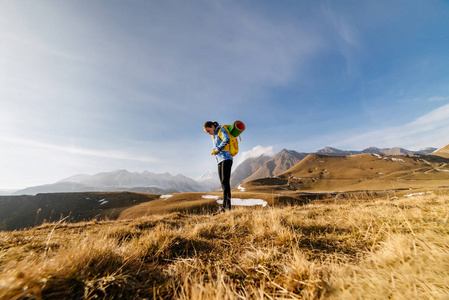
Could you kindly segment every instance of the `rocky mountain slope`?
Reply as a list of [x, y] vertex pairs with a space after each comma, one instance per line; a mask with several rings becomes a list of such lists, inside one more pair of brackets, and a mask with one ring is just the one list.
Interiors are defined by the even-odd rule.
[[243, 180], [248, 181], [257, 179], [261, 178], [272, 177], [285, 171], [289, 169], [301, 161], [301, 160], [308, 155], [305, 153], [299, 153], [295, 151], [284, 149], [278, 153], [270, 159], [263, 164], [260, 168], [251, 175]]
[[232, 174], [231, 179], [231, 186], [234, 187], [238, 186], [241, 183], [246, 179], [252, 175], [268, 161], [272, 158], [266, 155], [262, 155], [258, 157], [249, 158], [236, 167]]

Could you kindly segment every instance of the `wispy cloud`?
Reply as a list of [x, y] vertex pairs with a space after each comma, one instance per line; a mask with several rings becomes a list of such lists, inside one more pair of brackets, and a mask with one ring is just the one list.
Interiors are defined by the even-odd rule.
[[432, 102], [448, 101], [449, 101], [449, 96], [442, 96], [444, 97], [438, 96], [433, 96], [435, 97], [431, 97], [427, 99], [427, 101]]
[[325, 4], [321, 4], [321, 9], [326, 19], [330, 25], [332, 34], [338, 49], [341, 55], [346, 59], [346, 63], [347, 73], [350, 74], [354, 73], [356, 70], [356, 60], [357, 54], [362, 48], [361, 37], [357, 30], [355, 26], [351, 25], [346, 16], [339, 14], [336, 10], [332, 9], [330, 3]]
[[398, 100], [398, 103], [402, 103], [421, 102], [440, 102], [449, 101], [449, 96], [434, 96], [432, 97], [419, 97], [408, 99], [402, 99]]
[[397, 146], [407, 148], [414, 150], [420, 149], [424, 147], [440, 147], [449, 143], [449, 138], [447, 134], [449, 131], [449, 104], [446, 104], [406, 124], [398, 126], [384, 128], [357, 135], [347, 138], [343, 137], [341, 141], [333, 143], [332, 146], [341, 147], [345, 149], [359, 149], [371, 146], [384, 147], [393, 147]]
[[254, 147], [251, 150], [240, 153], [239, 154], [237, 162], [236, 160], [236, 165], [240, 164], [241, 163], [247, 159], [250, 158], [258, 157], [262, 155], [272, 156], [274, 155], [274, 151], [273, 146], [268, 146], [264, 147], [264, 146], [259, 145]]
[[[31, 152], [35, 149], [45, 149], [51, 151], [61, 152], [73, 154], [77, 155], [90, 156], [109, 159], [124, 160], [138, 161], [148, 163], [161, 162], [157, 159], [152, 157], [135, 155], [130, 153], [119, 151], [115, 151], [99, 150], [84, 148], [76, 146], [64, 145], [59, 145], [40, 142], [37, 141], [10, 137], [0, 137], [0, 141], [4, 143], [13, 144], [16, 146], [20, 146], [25, 147]], [[48, 153], [51, 155], [51, 152]]]

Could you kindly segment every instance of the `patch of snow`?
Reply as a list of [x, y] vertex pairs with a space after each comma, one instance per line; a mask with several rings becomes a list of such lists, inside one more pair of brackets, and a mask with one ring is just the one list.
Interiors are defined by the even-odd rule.
[[173, 195], [168, 194], [166, 195], [162, 195], [158, 198], [160, 198], [165, 200], [172, 197]]
[[393, 161], [406, 162], [402, 159], [398, 158], [391, 158], [392, 162]]
[[[245, 199], [235, 198], [231, 198], [231, 205], [234, 206], [251, 206], [262, 205], [264, 208], [267, 204], [267, 202], [261, 199]], [[221, 199], [216, 201], [219, 204], [223, 204], [223, 200]]]
[[394, 196], [394, 197], [389, 198], [392, 200], [400, 199], [398, 197]]
[[108, 203], [108, 200], [104, 199], [102, 199], [98, 201], [100, 205], [104, 205], [104, 204]]
[[203, 195], [202, 198], [205, 199], [218, 199], [219, 197], [220, 196], [208, 195]]
[[423, 195], [433, 193], [433, 191], [427, 191], [429, 192], [424, 192], [414, 193], [406, 195], [403, 196], [405, 197], [411, 197], [419, 195]]
[[376, 158], [382, 159], [382, 156], [378, 155], [380, 154], [372, 153], [372, 155], [378, 157]]
[[245, 192], [246, 190], [246, 188], [245, 188], [240, 185], [239, 184], [238, 188], [241, 192]]
[[423, 162], [429, 165], [431, 164], [429, 162], [422, 159], [419, 159], [419, 161]]

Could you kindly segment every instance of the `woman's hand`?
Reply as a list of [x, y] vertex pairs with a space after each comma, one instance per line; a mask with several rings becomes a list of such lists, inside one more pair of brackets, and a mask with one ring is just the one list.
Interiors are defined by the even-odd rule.
[[217, 155], [219, 152], [219, 150], [215, 149], [214, 149], [211, 154], [213, 155]]

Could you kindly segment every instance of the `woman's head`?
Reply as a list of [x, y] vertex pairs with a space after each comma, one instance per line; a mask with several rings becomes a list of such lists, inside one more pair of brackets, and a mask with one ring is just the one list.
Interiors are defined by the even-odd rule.
[[205, 132], [211, 135], [213, 135], [215, 132], [216, 127], [220, 126], [219, 125], [218, 122], [207, 121], [204, 125], [203, 129], [204, 129]]

